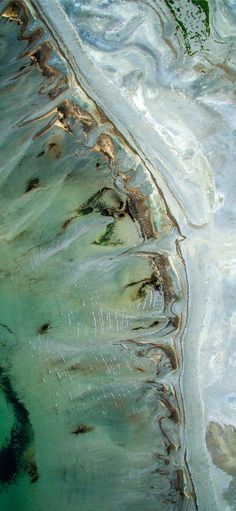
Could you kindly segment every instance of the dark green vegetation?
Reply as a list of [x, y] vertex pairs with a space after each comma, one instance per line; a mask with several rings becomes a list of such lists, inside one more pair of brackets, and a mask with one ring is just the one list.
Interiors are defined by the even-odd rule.
[[[209, 6], [207, 0], [165, 0], [168, 7], [176, 22], [176, 30], [181, 30], [184, 39], [185, 49], [188, 54], [192, 55], [198, 51], [204, 49], [205, 43], [210, 34], [209, 15]], [[193, 6], [197, 7], [197, 13], [193, 15]]]
[[8, 25], [2, 20], [2, 69], [4, 77], [0, 85], [3, 99], [1, 112], [5, 128], [1, 138], [3, 171], [0, 175], [1, 199], [1, 288], [0, 319], [8, 342], [1, 349], [8, 363], [3, 362], [1, 381], [4, 397], [12, 412], [10, 426], [1, 429], [4, 440], [1, 453], [1, 504], [11, 511], [92, 511], [170, 511], [196, 508], [181, 442], [182, 415], [180, 392], [176, 378], [181, 358], [177, 339], [184, 307], [182, 273], [175, 271], [177, 230], [168, 215], [163, 198], [149, 178], [147, 169], [79, 87], [71, 89], [61, 70], [65, 64], [46, 34], [45, 39], [38, 39], [37, 25], [21, 2], [15, 2], [5, 13]]
[[0, 390], [4, 395], [6, 402], [12, 407], [14, 415], [15, 422], [11, 429], [9, 436], [0, 450], [0, 484], [10, 484], [16, 481], [21, 472], [26, 472], [29, 474], [32, 484], [38, 480], [38, 471], [34, 457], [27, 454], [27, 450], [31, 447], [34, 437], [28, 411], [17, 395], [13, 388], [10, 378], [2, 367], [0, 367]]

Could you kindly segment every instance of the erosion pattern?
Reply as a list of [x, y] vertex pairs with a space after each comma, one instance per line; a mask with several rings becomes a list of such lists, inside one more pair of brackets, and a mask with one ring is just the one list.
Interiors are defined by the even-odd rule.
[[1, 499], [5, 508], [40, 511], [53, 507], [60, 510], [123, 509], [195, 509], [195, 493], [185, 460], [184, 419], [179, 383], [181, 360], [181, 342], [186, 304], [186, 284], [179, 243], [181, 236], [162, 196], [141, 160], [81, 88], [34, 10], [29, 10], [23, 2], [13, 2], [3, 7], [1, 21], [2, 114], [4, 121], [4, 138], [2, 145], [1, 204], [1, 344], [3, 352], [1, 374], [2, 407], [5, 412], [0, 455]]
[[[226, 474], [234, 477], [234, 453], [229, 446], [235, 438], [235, 427], [222, 425], [212, 416], [205, 425], [200, 421], [202, 404], [197, 398], [195, 342], [202, 319], [199, 312], [205, 297], [195, 292], [199, 302], [190, 299], [201, 261], [203, 278], [207, 272], [202, 254], [214, 235], [209, 231], [199, 240], [196, 234], [207, 223], [216, 204], [214, 194], [214, 180], [209, 162], [193, 134], [188, 112], [191, 104], [194, 119], [202, 123], [200, 108], [184, 97], [183, 85], [187, 75], [193, 96], [204, 90], [208, 79], [216, 90], [217, 74], [223, 75], [223, 94], [230, 96], [235, 75], [230, 61], [223, 61], [230, 47], [229, 41], [221, 51], [221, 61], [212, 64], [211, 56], [218, 44], [211, 35], [210, 13], [207, 1], [192, 0], [187, 17], [186, 2], [85, 2], [7, 1], [0, 2], [1, 104], [2, 127], [0, 185], [1, 189], [0, 266], [1, 293], [0, 316], [0, 409], [3, 419], [0, 430], [0, 501], [4, 511], [84, 510], [123, 511], [212, 511], [216, 509], [208, 467], [210, 460]], [[233, 506], [235, 484], [233, 479], [225, 500]], [[212, 10], [215, 27], [219, 30], [219, 15]], [[201, 486], [197, 472], [201, 472], [206, 484]], [[167, 93], [170, 87], [176, 90], [176, 98]], [[166, 116], [167, 105], [174, 115]], [[210, 112], [206, 123], [213, 123]]]
[[235, 136], [236, 122], [235, 99], [236, 63], [236, 0], [149, 0], [85, 1], [53, 0], [54, 17], [45, 0], [38, 0], [40, 12], [54, 33], [65, 54], [72, 56], [71, 63], [77, 77], [141, 157], [164, 195], [184, 237], [181, 247], [188, 277], [188, 305], [186, 326], [182, 339], [183, 351], [182, 391], [185, 409], [187, 453], [196, 492], [199, 509], [226, 511], [236, 509], [235, 486], [235, 438], [236, 425], [235, 406], [236, 270], [235, 204], [236, 182], [235, 167], [236, 151]]

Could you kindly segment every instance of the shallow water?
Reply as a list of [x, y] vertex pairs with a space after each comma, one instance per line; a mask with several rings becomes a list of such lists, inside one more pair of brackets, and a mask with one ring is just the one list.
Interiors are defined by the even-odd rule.
[[0, 329], [1, 336], [0, 411], [2, 417], [0, 463], [1, 502], [3, 510], [93, 510], [196, 510], [235, 509], [234, 482], [235, 471], [234, 356], [234, 180], [235, 143], [234, 86], [234, 7], [232, 2], [211, 4], [190, 1], [190, 16], [184, 1], [178, 8], [171, 2], [49, 2], [1, 4], [1, 112], [3, 129], [1, 135], [1, 296]]

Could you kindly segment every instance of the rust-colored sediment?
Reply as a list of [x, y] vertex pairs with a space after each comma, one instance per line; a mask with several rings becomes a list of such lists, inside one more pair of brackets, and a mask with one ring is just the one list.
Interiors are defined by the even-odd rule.
[[[50, 84], [54, 84], [50, 88], [46, 85], [40, 89], [40, 93], [47, 93], [50, 99], [54, 99], [69, 86], [67, 78], [61, 71], [51, 65], [50, 61], [54, 48], [48, 41], [39, 42], [44, 33], [43, 29], [38, 27], [32, 32], [27, 31], [30, 20], [30, 16], [27, 8], [22, 1], [9, 2], [8, 6], [2, 13], [3, 17], [19, 24], [19, 31], [18, 40], [28, 40], [28, 47], [19, 57], [29, 57], [33, 65], [35, 65]], [[130, 185], [130, 176], [119, 171], [118, 164], [116, 160], [116, 151], [113, 139], [116, 134], [120, 139], [120, 133], [114, 129], [111, 136], [112, 125], [110, 125], [109, 134], [103, 133], [99, 135], [91, 150], [102, 154], [109, 164], [110, 169], [114, 172], [114, 177], [119, 174], [123, 179], [126, 196], [126, 213], [138, 224], [142, 236], [144, 240], [152, 239], [158, 236], [153, 223], [148, 196], [142, 193], [139, 187]], [[35, 134], [33, 139], [39, 138], [56, 125], [70, 134], [75, 136], [74, 123], [81, 123], [85, 137], [98, 123], [90, 113], [84, 110], [72, 100], [64, 99], [45, 114], [34, 119], [23, 121], [20, 126], [30, 123], [49, 119], [48, 123]], [[149, 285], [162, 289], [164, 297], [165, 311], [177, 298], [170, 275], [170, 264], [167, 256], [159, 254], [149, 256], [153, 269], [150, 279], [144, 279], [142, 286]], [[158, 351], [164, 354], [168, 361], [173, 372], [179, 368], [179, 361], [175, 348], [167, 343], [145, 343], [132, 339], [128, 340], [143, 348], [137, 351], [137, 355], [155, 359], [154, 353]], [[180, 426], [180, 413], [176, 394], [174, 405], [164, 393], [167, 386], [163, 385], [163, 395], [160, 399], [168, 414], [159, 418], [159, 425], [167, 444], [166, 448], [168, 457], [177, 448], [169, 438], [163, 425], [164, 420], [168, 420]], [[182, 470], [177, 470], [173, 487], [180, 493], [184, 493], [184, 475]], [[80, 424], [71, 432], [76, 435], [93, 430], [91, 426]], [[25, 194], [29, 192], [40, 185], [37, 177], [26, 184]], [[87, 369], [78, 362], [70, 366], [68, 370], [73, 372], [77, 371], [83, 374]], [[51, 327], [49, 322], [38, 327], [38, 335], [46, 335]], [[33, 460], [29, 470], [34, 483], [38, 476]], [[98, 108], [98, 118], [100, 124], [109, 122], [105, 114]], [[179, 324], [179, 319], [176, 315], [169, 320], [176, 331]], [[60, 232], [64, 231], [71, 222], [77, 215], [65, 220]], [[54, 146], [55, 152], [55, 157], [60, 158], [61, 152]], [[134, 368], [142, 374], [145, 370], [138, 366]], [[167, 465], [168, 460], [163, 458]], [[155, 380], [151, 383], [156, 384]]]

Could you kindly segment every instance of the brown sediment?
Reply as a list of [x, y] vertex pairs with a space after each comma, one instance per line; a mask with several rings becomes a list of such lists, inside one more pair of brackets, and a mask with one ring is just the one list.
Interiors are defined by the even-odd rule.
[[95, 146], [93, 148], [94, 151], [102, 153], [109, 161], [110, 162], [114, 162], [115, 158], [115, 150], [114, 145], [110, 136], [106, 134], [102, 133], [104, 134], [99, 135], [96, 142]]
[[169, 273], [170, 265], [168, 257], [160, 253], [157, 253], [154, 257], [150, 256], [160, 276], [164, 297], [165, 307], [167, 307], [167, 305], [171, 305], [177, 298], [177, 296], [173, 287], [172, 280]]
[[[163, 289], [165, 301], [165, 310], [167, 305], [171, 305], [178, 299], [178, 295], [175, 292], [169, 272], [171, 268], [171, 264], [169, 260], [168, 256], [158, 252], [146, 252], [139, 250], [138, 254], [149, 258], [153, 266], [160, 276], [161, 286], [163, 283]], [[183, 241], [184, 237], [182, 237], [181, 241], [175, 239], [176, 252], [184, 266], [185, 270], [186, 270], [184, 258], [183, 258], [180, 247], [180, 242]], [[181, 317], [178, 317], [175, 313], [174, 315], [175, 319], [171, 320], [172, 324], [178, 328], [179, 328]]]
[[216, 64], [211, 61], [209, 57], [205, 55], [205, 58], [208, 62], [224, 72], [224, 75], [225, 79], [233, 83], [236, 81], [236, 73], [235, 69], [232, 68], [226, 64], [227, 59], [222, 63], [216, 63]]
[[100, 124], [111, 124], [109, 118], [107, 116], [100, 107], [96, 104], [96, 108], [98, 113]]
[[[18, 36], [18, 40], [28, 40], [28, 48], [20, 54], [19, 58], [30, 57], [33, 64], [37, 64], [42, 74], [52, 82], [57, 79], [57, 83], [54, 87], [47, 91], [48, 95], [51, 99], [55, 98], [68, 87], [68, 82], [66, 76], [63, 75], [61, 71], [49, 64], [49, 60], [53, 50], [52, 46], [48, 41], [44, 41], [35, 48], [30, 49], [34, 43], [42, 39], [44, 32], [42, 28], [38, 27], [32, 32], [27, 32], [27, 29], [30, 19], [28, 10], [22, 1], [15, 1], [10, 3], [2, 13], [1, 16], [17, 23], [20, 27]], [[38, 92], [42, 93], [45, 87], [42, 85], [42, 89]]]
[[[163, 420], [165, 420], [168, 418], [165, 416], [161, 416], [158, 421], [160, 429], [167, 443], [166, 447], [168, 458], [175, 449], [175, 445], [171, 440], [165, 430], [162, 425]], [[163, 462], [164, 460], [167, 465], [169, 462], [169, 460], [163, 457], [162, 456]], [[161, 458], [160, 454], [159, 457], [160, 458]]]
[[[139, 228], [143, 228], [144, 233], [143, 238], [147, 238], [150, 233], [150, 223], [146, 222], [148, 215], [146, 215], [146, 219], [144, 219], [145, 213], [142, 213], [141, 210], [135, 209], [135, 219], [134, 216], [134, 206], [132, 212], [130, 207], [131, 199], [131, 192], [127, 193], [127, 187], [124, 191], [126, 196], [126, 202], [121, 197], [118, 192], [111, 188], [104, 187], [93, 195], [85, 204], [80, 207], [79, 212], [85, 214], [89, 213], [97, 207], [101, 214], [107, 216], [111, 216], [114, 218], [119, 218], [123, 217], [127, 214], [133, 221], [139, 223]], [[105, 205], [105, 201], [102, 197], [108, 190], [114, 194], [114, 198], [117, 203], [117, 206], [111, 207]], [[156, 278], [154, 275], [151, 279], [153, 280], [153, 285]], [[141, 292], [147, 283], [144, 282], [143, 284]], [[151, 223], [151, 216], [149, 211], [149, 219]], [[137, 188], [135, 192], [137, 196]], [[146, 208], [148, 211], [148, 204]], [[142, 195], [140, 191], [140, 197]], [[142, 211], [144, 211], [144, 207]], [[143, 223], [143, 219], [145, 220]]]
[[148, 239], [157, 237], [157, 233], [154, 228], [151, 216], [150, 208], [147, 197], [141, 191], [138, 187], [130, 188], [126, 184], [125, 188], [127, 196], [127, 205], [131, 218], [138, 222], [140, 227], [141, 233], [144, 239]]
[[[61, 113], [59, 112], [57, 107], [56, 107], [47, 112], [46, 113], [31, 119], [26, 120], [22, 120], [17, 126], [22, 127], [29, 124], [46, 119], [51, 116], [51, 118], [48, 124], [39, 130], [32, 138], [34, 140], [38, 139], [41, 136], [46, 133], [53, 127], [56, 125], [68, 132], [71, 132], [69, 124], [65, 122], [63, 122], [63, 117]], [[42, 152], [38, 154], [38, 157], [43, 155], [46, 151], [42, 151]]]
[[[154, 228], [151, 213], [148, 197], [137, 187], [130, 188], [128, 178], [125, 185], [127, 200], [126, 211], [133, 220], [138, 223], [142, 236], [144, 240], [154, 238], [158, 235]], [[65, 100], [44, 117], [52, 116], [48, 125], [37, 133], [34, 138], [37, 138], [56, 124], [69, 133], [73, 133], [73, 126], [70, 120], [75, 120], [83, 125], [85, 135], [96, 123], [95, 119], [73, 102], [69, 100]], [[144, 279], [139, 290], [141, 296], [145, 286], [152, 286], [158, 291], [163, 290], [166, 307], [177, 299], [169, 273], [170, 265], [167, 256], [159, 254], [151, 258], [155, 269], [149, 279]], [[53, 49], [49, 42], [44, 42], [32, 50], [24, 53], [31, 58], [33, 63], [36, 63], [43, 75], [50, 79], [61, 78], [47, 94], [51, 97], [55, 97], [61, 86], [67, 85], [67, 81], [60, 71], [53, 69], [48, 62]], [[115, 147], [111, 136], [104, 133], [98, 137], [93, 150], [103, 154], [110, 164], [115, 162]], [[174, 348], [169, 345], [151, 343], [145, 346], [145, 353], [152, 357], [152, 350], [157, 349], [163, 352], [169, 360], [173, 372], [178, 368], [178, 358]], [[171, 420], [178, 425], [180, 421], [178, 409], [164, 397], [160, 400], [169, 412], [169, 416], [160, 418], [160, 427], [168, 443], [167, 450], [169, 455], [175, 447], [162, 427], [162, 420], [167, 419]], [[25, 16], [26, 8], [24, 7], [20, 19], [14, 19], [21, 24], [20, 38], [28, 39], [29, 43], [35, 41], [36, 35], [24, 33], [29, 19]], [[71, 432], [76, 435], [93, 430], [90, 426], [80, 424]], [[86, 370], [91, 371], [91, 367], [83, 369], [80, 363], [76, 363], [69, 367], [69, 371]], [[43, 334], [49, 331], [50, 323], [46, 323], [38, 329], [38, 333]], [[179, 318], [175, 315], [168, 323], [177, 329], [179, 324]], [[61, 230], [65, 230], [76, 216], [64, 220]], [[51, 144], [49, 151], [56, 153], [56, 157], [60, 157], [60, 150], [57, 156], [55, 145]], [[108, 118], [99, 111], [101, 122], [108, 122]], [[12, 6], [22, 6], [21, 2], [10, 2]], [[145, 372], [141, 367], [135, 367], [136, 371]], [[148, 328], [155, 326], [160, 322], [155, 321]], [[107, 210], [111, 216], [116, 213]], [[92, 206], [87, 203], [87, 210]], [[37, 187], [33, 185], [28, 191]], [[130, 286], [137, 284], [132, 282]], [[119, 132], [119, 137], [123, 138]], [[123, 139], [126, 145], [127, 141]], [[84, 204], [84, 213], [86, 209]], [[40, 155], [44, 154], [43, 150]], [[37, 37], [39, 38], [39, 31]]]
[[70, 100], [64, 100], [63, 102], [58, 105], [57, 109], [59, 113], [61, 113], [63, 119], [70, 119], [68, 118], [74, 119], [83, 125], [85, 131], [87, 131], [97, 124], [91, 114], [83, 110], [76, 104]]
[[147, 356], [151, 350], [158, 349], [164, 352], [170, 362], [172, 370], [175, 371], [178, 369], [179, 365], [177, 354], [175, 348], [167, 344], [155, 343], [147, 343], [140, 341], [136, 339], [127, 339], [128, 342], [132, 342], [139, 346], [143, 346], [143, 349], [137, 351], [137, 354], [142, 357], [143, 356]]
[[[40, 130], [33, 136], [33, 140], [36, 140], [47, 132], [54, 126], [58, 126], [68, 132], [72, 133], [71, 123], [70, 120], [73, 119], [83, 124], [85, 137], [90, 129], [97, 124], [92, 115], [84, 111], [77, 105], [69, 100], [64, 100], [61, 104], [47, 114], [34, 120], [39, 120], [52, 115], [52, 117], [47, 125]], [[138, 187], [132, 188], [126, 187], [127, 199], [127, 211], [131, 218], [138, 223], [142, 235], [144, 239], [149, 239], [157, 236], [153, 225], [147, 197], [141, 191]], [[21, 56], [29, 56], [33, 62], [37, 64], [43, 75], [52, 81], [58, 80], [54, 88], [47, 91], [48, 95], [53, 98], [62, 92], [61, 85], [64, 89], [68, 82], [60, 71], [50, 65], [49, 60], [54, 49], [48, 41], [44, 41], [35, 48], [22, 52]], [[35, 33], [26, 33], [26, 29], [29, 22], [29, 15], [25, 6], [20, 2], [11, 2], [2, 15], [16, 21], [21, 25], [19, 38], [28, 40], [30, 44], [41, 37], [43, 33], [42, 29], [36, 29]], [[108, 159], [109, 163], [115, 163], [115, 148], [111, 136], [105, 133], [101, 133], [98, 137], [93, 150], [101, 153]], [[97, 107], [100, 122], [107, 123], [109, 118]]]
[[[196, 497], [194, 489], [190, 492], [186, 491], [187, 483], [187, 474], [188, 474], [187, 470], [185, 470], [181, 468], [181, 469], [176, 470], [175, 474], [175, 478], [171, 481], [171, 485], [174, 490], [180, 495], [182, 502], [182, 504], [185, 498], [189, 499], [190, 496], [193, 497], [196, 508], [198, 510], [197, 500]], [[181, 508], [182, 510], [182, 505]]]
[[216, 64], [216, 68], [217, 67], [223, 71], [224, 71], [226, 79], [231, 82], [234, 83], [236, 80], [236, 71], [233, 69], [224, 64]]
[[170, 317], [168, 322], [167, 327], [170, 326], [174, 327], [173, 328], [173, 330], [178, 330], [179, 326], [181, 322], [180, 317], [175, 314], [174, 316]]
[[69, 85], [66, 77], [63, 76], [57, 81], [55, 86], [45, 91], [44, 90], [43, 85], [40, 90], [41, 93], [46, 92], [47, 92], [49, 98], [53, 100], [57, 98], [57, 97], [68, 89]]
[[[158, 236], [158, 234], [154, 227], [147, 198], [137, 186], [135, 190], [130, 189], [130, 194], [131, 210], [132, 206], [136, 211], [136, 216], [134, 213], [135, 220], [139, 223], [142, 235], [144, 239], [147, 239]], [[115, 152], [114, 145], [112, 141], [112, 137], [106, 134], [101, 134], [98, 138], [94, 148], [105, 155], [109, 161], [114, 163], [115, 159]], [[113, 136], [116, 134], [133, 153], [138, 154], [132, 146], [117, 129], [111, 122], [107, 116], [96, 103], [96, 109], [100, 123], [108, 123], [112, 129]], [[169, 210], [164, 197], [158, 186], [158, 191], [160, 192], [166, 208], [167, 214], [180, 233], [179, 228], [175, 220], [172, 216]], [[157, 183], [150, 172], [152, 178], [155, 182], [156, 185]], [[58, 85], [56, 85], [55, 90], [58, 90]], [[145, 164], [142, 159], [142, 161], [145, 167]], [[79, 84], [82, 89], [84, 88]], [[35, 7], [37, 11], [37, 6], [35, 6]], [[50, 92], [48, 94], [50, 97]]]
[[162, 402], [164, 406], [168, 409], [169, 415], [167, 418], [172, 421], [176, 424], [179, 425], [180, 423], [180, 414], [178, 408], [170, 403], [165, 397], [162, 397], [160, 401]]
[[37, 64], [40, 70], [45, 77], [52, 79], [57, 78], [62, 76], [62, 72], [53, 67], [49, 64], [49, 60], [51, 56], [53, 49], [51, 45], [48, 41], [44, 41], [35, 48], [26, 50], [26, 51], [21, 53], [21, 57], [29, 56], [33, 62]]
[[29, 21], [28, 11], [25, 5], [20, 1], [14, 1], [9, 3], [7, 7], [5, 8], [1, 14], [1, 16], [10, 20], [11, 21], [17, 22], [20, 26], [20, 32], [18, 38], [19, 39], [24, 39], [28, 37], [24, 34], [24, 33]]
[[29, 18], [28, 11], [26, 7], [22, 1], [14, 1], [9, 3], [5, 10], [1, 14], [1, 16], [11, 21], [17, 22], [20, 27], [20, 30], [18, 36], [18, 40], [28, 40], [29, 45], [42, 38], [44, 32], [42, 28], [38, 27], [32, 32], [27, 33], [25, 32], [27, 28], [29, 22]]
[[[177, 354], [174, 348], [168, 345], [160, 344], [156, 344], [154, 347], [154, 349], [158, 349], [164, 352], [170, 363], [172, 370], [175, 371], [178, 369], [179, 365]], [[148, 349], [148, 353], [152, 348], [153, 350], [153, 347]]]
[[[163, 461], [165, 465], [169, 464], [169, 456], [178, 448], [168, 435], [163, 425], [163, 420], [169, 420], [178, 426], [180, 425], [181, 419], [176, 392], [172, 392], [174, 400], [174, 404], [165, 396], [169, 394], [168, 386], [162, 384], [157, 390], [161, 393], [160, 399], [160, 403], [167, 409], [169, 415], [163, 415], [160, 417], [158, 419], [159, 426], [165, 440], [166, 446], [167, 457], [163, 455], [159, 454], [158, 458]], [[178, 370], [178, 360], [177, 355], [175, 350], [172, 346], [156, 343], [147, 343], [140, 341], [136, 339], [129, 339], [126, 341], [133, 342], [139, 346], [143, 346], [143, 349], [137, 351], [137, 355], [144, 357], [149, 356], [151, 359], [152, 355], [152, 351], [157, 349], [163, 351], [169, 360], [173, 371]], [[149, 380], [145, 382], [156, 386], [157, 384], [156, 380]]]
[[[59, 115], [57, 114], [55, 115], [54, 115], [48, 124], [37, 132], [32, 138], [32, 140], [36, 140], [46, 133], [55, 125], [58, 120], [59, 122]], [[57, 124], [58, 126], [58, 123]]]
[[[22, 127], [35, 122], [39, 121], [44, 120], [56, 113], [57, 113], [57, 107], [51, 109], [50, 110], [43, 114], [38, 115], [40, 116], [34, 117], [29, 119], [25, 118], [19, 122], [18, 127]], [[45, 151], [42, 152], [45, 153]]]
[[23, 120], [19, 125], [20, 127], [24, 126], [33, 122], [40, 121], [51, 117], [49, 123], [40, 130], [34, 135], [33, 140], [35, 140], [47, 132], [54, 126], [58, 126], [67, 132], [73, 134], [73, 130], [71, 126], [71, 120], [73, 119], [82, 124], [84, 129], [85, 136], [90, 128], [95, 125], [95, 121], [90, 114], [82, 110], [79, 106], [74, 104], [71, 100], [65, 100], [58, 105], [47, 112], [36, 117], [29, 119]]
[[188, 491], [188, 496], [192, 496], [193, 497], [196, 508], [197, 511], [199, 510], [199, 508], [197, 498], [195, 491], [194, 485], [192, 477], [189, 466], [187, 458], [186, 451], [184, 455], [184, 459], [186, 470], [186, 474], [191, 482], [191, 490]]
[[[138, 298], [142, 297], [146, 294], [145, 289], [146, 286], [150, 286], [158, 292], [163, 292], [164, 300], [164, 310], [171, 306], [174, 301], [178, 298], [174, 289], [171, 277], [169, 272], [170, 268], [170, 263], [168, 257], [161, 253], [151, 254], [146, 253], [154, 269], [150, 277], [142, 279], [138, 281], [127, 284], [125, 288], [129, 287], [134, 286], [140, 283], [141, 285], [137, 293]], [[180, 321], [178, 317], [175, 313], [174, 316], [169, 319], [169, 325], [172, 325], [174, 329], [178, 329]]]
[[[5, 18], [15, 22], [20, 26], [20, 30], [18, 36], [18, 40], [28, 40], [29, 44], [40, 38], [43, 34], [43, 30], [39, 27], [31, 33], [24, 33], [27, 27], [29, 22], [29, 18], [28, 11], [26, 7], [23, 2], [19, 1], [9, 2], [9, 4], [1, 14], [1, 16]], [[25, 53], [22, 53], [21, 56], [25, 56]]]

